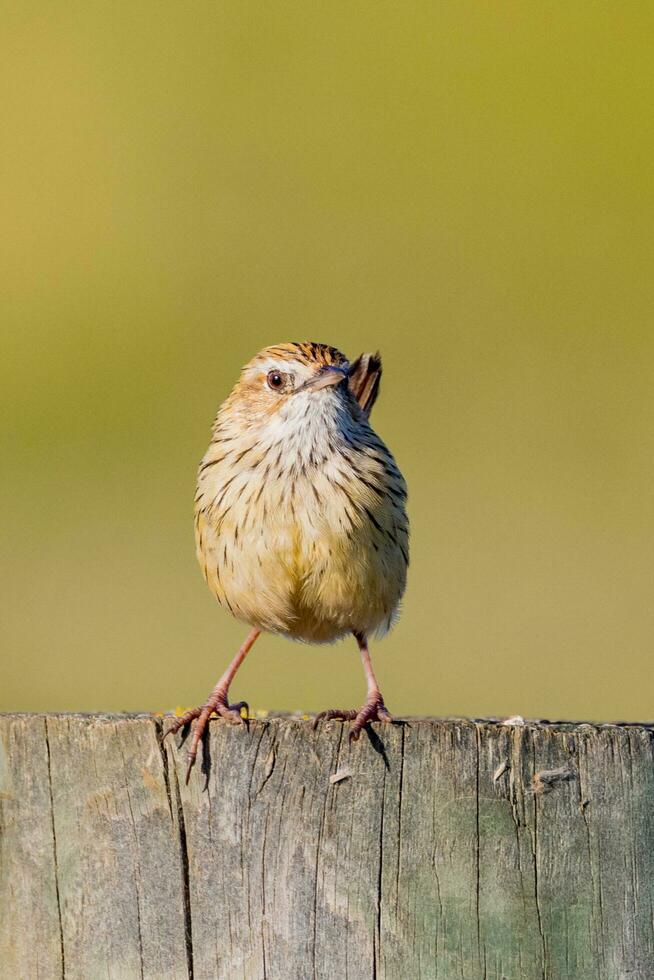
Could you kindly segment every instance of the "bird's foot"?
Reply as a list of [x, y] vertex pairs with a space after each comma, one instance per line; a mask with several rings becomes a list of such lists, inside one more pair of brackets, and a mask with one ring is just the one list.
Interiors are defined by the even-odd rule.
[[187, 753], [187, 769], [184, 783], [188, 784], [191, 771], [195, 763], [199, 744], [205, 732], [210, 717], [214, 713], [224, 718], [232, 724], [246, 724], [246, 720], [241, 716], [241, 709], [246, 708], [246, 718], [249, 713], [249, 707], [246, 701], [229, 704], [227, 698], [227, 689], [217, 688], [213, 692], [205, 704], [189, 710], [175, 720], [171, 727], [164, 733], [164, 739], [170, 735], [174, 735], [181, 729], [189, 725], [193, 720], [197, 719], [193, 732], [191, 743]]
[[361, 732], [366, 725], [372, 721], [391, 723], [393, 719], [385, 705], [381, 694], [377, 691], [368, 697], [364, 705], [358, 710], [331, 709], [319, 713], [314, 720], [313, 726], [315, 731], [320, 721], [328, 721], [334, 719], [344, 720], [353, 722], [349, 732], [349, 741], [353, 742], [358, 740]]

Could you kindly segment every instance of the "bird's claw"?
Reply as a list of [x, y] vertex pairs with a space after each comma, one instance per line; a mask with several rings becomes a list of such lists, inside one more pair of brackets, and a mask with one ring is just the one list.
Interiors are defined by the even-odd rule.
[[[210, 717], [214, 713], [235, 725], [241, 724], [246, 725], [249, 715], [249, 705], [244, 700], [230, 705], [227, 700], [227, 691], [219, 691], [213, 693], [205, 704], [189, 710], [175, 720], [168, 730], [164, 734], [163, 739], [175, 734], [196, 719], [191, 742], [187, 754], [187, 768], [184, 782], [188, 784], [191, 772], [195, 763], [199, 744], [205, 733]], [[244, 707], [246, 711], [245, 719], [240, 713]]]
[[380, 694], [368, 699], [364, 705], [358, 710], [330, 709], [319, 713], [314, 720], [313, 725], [314, 731], [321, 721], [329, 721], [335, 719], [353, 722], [348, 737], [351, 743], [357, 741], [363, 728], [370, 722], [375, 721], [386, 723], [392, 723], [392, 716], [385, 706], [383, 699]]

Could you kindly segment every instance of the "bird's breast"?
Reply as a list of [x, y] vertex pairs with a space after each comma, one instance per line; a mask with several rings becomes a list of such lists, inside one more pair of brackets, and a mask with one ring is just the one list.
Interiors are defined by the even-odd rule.
[[200, 475], [196, 505], [196, 536], [198, 556], [208, 583], [220, 602], [239, 618], [267, 630], [317, 642], [332, 640], [353, 629], [369, 632], [389, 625], [404, 588], [406, 574], [407, 528], [401, 497], [388, 492], [388, 473], [364, 453], [354, 464], [342, 455], [326, 453], [315, 459], [314, 467], [295, 459], [288, 465], [273, 466], [270, 459], [239, 467], [208, 466]]

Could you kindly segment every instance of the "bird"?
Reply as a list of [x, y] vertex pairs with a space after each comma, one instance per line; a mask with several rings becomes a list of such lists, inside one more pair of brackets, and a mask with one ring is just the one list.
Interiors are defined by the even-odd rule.
[[195, 502], [195, 536], [197, 557], [207, 584], [222, 607], [250, 627], [248, 636], [204, 703], [176, 718], [166, 736], [195, 723], [187, 757], [187, 784], [210, 716], [215, 713], [233, 724], [247, 724], [248, 702], [229, 703], [229, 688], [240, 666], [261, 633], [273, 633], [310, 644], [332, 643], [350, 634], [357, 641], [367, 685], [367, 697], [361, 709], [320, 711], [314, 721], [337, 719], [352, 722], [348, 737], [355, 742], [369, 721], [392, 722], [371, 664], [369, 637], [384, 635], [396, 621], [406, 584], [410, 547], [406, 483], [389, 449], [371, 427], [369, 416], [379, 393], [382, 366], [380, 354], [362, 353], [352, 364], [337, 348], [317, 342], [292, 342], [266, 347], [246, 364], [233, 390], [217, 412], [208, 449], [199, 464]]

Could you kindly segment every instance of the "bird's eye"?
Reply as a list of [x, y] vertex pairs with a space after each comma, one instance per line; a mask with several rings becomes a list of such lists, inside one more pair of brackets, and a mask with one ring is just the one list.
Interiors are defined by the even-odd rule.
[[268, 373], [267, 378], [267, 383], [269, 387], [273, 390], [279, 390], [283, 387], [284, 383], [284, 376], [278, 371], [273, 370]]

